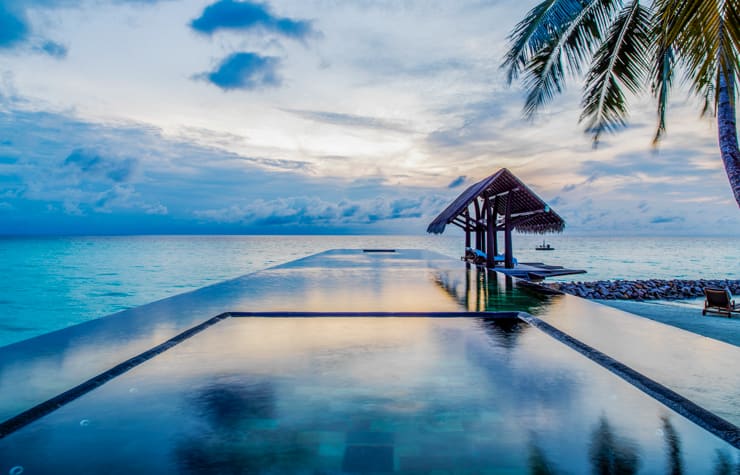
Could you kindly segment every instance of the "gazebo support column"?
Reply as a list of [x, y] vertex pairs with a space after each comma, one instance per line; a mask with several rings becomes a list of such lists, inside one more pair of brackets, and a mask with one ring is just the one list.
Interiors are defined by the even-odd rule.
[[489, 227], [492, 231], [491, 237], [493, 242], [492, 249], [493, 247], [493, 255], [495, 256], [499, 254], [498, 247], [498, 243], [496, 222], [497, 218], [499, 197], [497, 196], [494, 198], [492, 212], [489, 218]]
[[483, 251], [483, 246], [481, 228], [480, 224], [481, 216], [481, 212], [480, 205], [477, 199], [473, 201], [475, 213], [475, 226], [476, 248], [478, 250]]
[[514, 267], [513, 262], [512, 228], [511, 217], [511, 195], [509, 195], [506, 200], [505, 215], [505, 231], [505, 268], [510, 269]]
[[486, 221], [487, 241], [487, 246], [486, 250], [487, 258], [486, 263], [488, 268], [496, 266], [494, 258], [495, 254], [494, 248], [495, 244], [495, 225], [494, 220], [492, 217], [492, 210], [489, 198], [485, 198]]
[[470, 232], [471, 234], [470, 225], [471, 227], [470, 219], [470, 215], [468, 210], [466, 210], [465, 215], [465, 242], [466, 250], [471, 247], [471, 237]]

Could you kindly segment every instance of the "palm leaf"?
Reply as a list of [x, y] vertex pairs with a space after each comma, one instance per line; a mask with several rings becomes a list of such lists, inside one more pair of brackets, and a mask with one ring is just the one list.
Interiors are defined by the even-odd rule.
[[718, 80], [718, 74], [722, 74], [734, 84], [735, 73], [738, 69], [738, 53], [740, 49], [740, 0], [656, 0], [656, 17], [658, 22], [665, 25], [666, 39], [672, 43], [695, 93], [704, 98], [705, 112], [716, 106], [716, 84]]
[[628, 112], [624, 88], [633, 93], [638, 92], [650, 69], [648, 57], [651, 48], [650, 35], [652, 28], [652, 19], [651, 12], [640, 5], [639, 0], [635, 0], [619, 13], [608, 34], [606, 39], [595, 53], [591, 67], [587, 75], [582, 105], [583, 111], [579, 121], [586, 121], [586, 130], [593, 135], [594, 144], [597, 144], [602, 132], [612, 132], [624, 125]]
[[672, 86], [673, 74], [675, 63], [675, 57], [671, 46], [659, 41], [656, 52], [652, 75], [653, 79], [652, 91], [658, 102], [658, 126], [652, 143], [655, 145], [659, 142], [666, 131], [666, 112], [670, 90]]
[[574, 11], [574, 15], [556, 29], [552, 30], [549, 39], [528, 59], [523, 80], [527, 94], [524, 111], [526, 117], [531, 118], [539, 108], [551, 100], [555, 95], [563, 90], [567, 72], [573, 75], [580, 73], [582, 64], [588, 61], [607, 30], [617, 3], [613, 0], [591, 0], [583, 3], [579, 11]]
[[505, 57], [501, 67], [507, 70], [507, 80], [510, 85], [518, 76], [520, 72], [543, 45], [551, 41], [552, 34], [563, 28], [568, 22], [582, 10], [584, 4], [579, 0], [544, 0], [527, 13], [525, 19], [518, 23], [508, 38], [511, 46]]

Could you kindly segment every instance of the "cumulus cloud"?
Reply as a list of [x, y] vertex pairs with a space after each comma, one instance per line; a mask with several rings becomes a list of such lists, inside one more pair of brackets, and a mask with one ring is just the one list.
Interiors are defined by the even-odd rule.
[[37, 51], [42, 52], [50, 56], [55, 58], [62, 59], [67, 56], [68, 50], [66, 46], [56, 42], [52, 41], [46, 41], [39, 46], [34, 48]]
[[237, 52], [228, 56], [212, 71], [199, 74], [194, 78], [207, 81], [226, 91], [239, 89], [252, 90], [264, 87], [273, 87], [281, 85], [281, 79], [277, 71], [280, 62], [278, 58], [260, 55], [256, 53], [246, 52]]
[[448, 184], [448, 188], [452, 189], [460, 186], [466, 182], [467, 178], [466, 176], [458, 176], [458, 177]]
[[1, 232], [18, 232], [24, 229], [45, 232], [75, 229], [84, 224], [87, 232], [140, 229], [156, 229], [160, 232], [295, 232], [297, 226], [304, 232], [357, 230], [423, 232], [428, 213], [435, 214], [446, 205], [450, 197], [438, 197], [433, 189], [390, 186], [381, 175], [353, 180], [316, 176], [305, 163], [275, 157], [251, 157], [165, 137], [156, 129], [142, 125], [116, 126], [90, 123], [58, 114], [36, 112], [0, 111], [0, 136], [13, 136], [13, 144], [3, 145], [3, 156], [14, 157], [0, 162], [0, 201], [7, 203], [12, 214]]
[[[82, 2], [71, 0], [0, 0], [0, 50], [20, 48], [29, 51], [45, 54], [55, 58], [62, 59], [67, 56], [68, 50], [66, 46], [58, 42], [47, 39], [43, 33], [34, 28], [29, 21], [28, 14], [29, 9], [52, 9], [64, 7], [79, 7]], [[108, 0], [109, 3], [132, 4], [153, 4], [164, 0]]]
[[127, 157], [118, 157], [110, 155], [105, 155], [95, 150], [81, 149], [76, 149], [67, 156], [63, 163], [64, 170], [70, 170], [77, 175], [80, 180], [102, 180], [120, 183], [128, 181], [134, 174], [137, 164], [137, 160]]
[[303, 39], [316, 33], [310, 21], [296, 20], [290, 18], [277, 16], [271, 12], [270, 8], [265, 4], [243, 1], [221, 0], [206, 7], [200, 16], [190, 23], [191, 28], [200, 33], [210, 35], [221, 30], [229, 30], [246, 31], [259, 29], [294, 39]]
[[21, 43], [27, 39], [29, 32], [29, 28], [24, 10], [5, 1], [0, 1], [0, 48], [11, 48]]
[[197, 211], [195, 216], [217, 222], [238, 223], [249, 225], [268, 226], [302, 225], [311, 226], [330, 226], [354, 224], [371, 224], [381, 221], [423, 217], [426, 210], [435, 210], [439, 203], [439, 198], [379, 198], [363, 200], [341, 200], [337, 202], [328, 201], [315, 197], [293, 197], [271, 200], [256, 200], [246, 205], [235, 205], [225, 208]]

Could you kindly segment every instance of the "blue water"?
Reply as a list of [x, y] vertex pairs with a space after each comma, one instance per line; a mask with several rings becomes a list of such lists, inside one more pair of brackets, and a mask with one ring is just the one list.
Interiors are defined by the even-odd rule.
[[722, 459], [735, 466], [736, 450], [542, 332], [516, 321], [430, 318], [352, 318], [230, 318], [5, 438], [0, 445], [0, 474], [21, 466], [25, 473], [112, 474], [379, 474], [455, 474], [720, 473]]
[[[136, 236], [112, 237], [0, 238], [0, 346], [258, 270], [332, 248], [424, 248], [457, 258], [461, 255], [462, 237], [446, 236]], [[547, 239], [557, 250], [551, 252], [538, 252], [533, 249], [542, 239], [535, 236], [514, 236], [514, 252], [520, 261], [538, 261], [588, 270], [588, 275], [573, 276], [579, 280], [626, 278], [740, 278], [740, 238], [677, 238], [621, 237], [617, 238], [556, 236]]]

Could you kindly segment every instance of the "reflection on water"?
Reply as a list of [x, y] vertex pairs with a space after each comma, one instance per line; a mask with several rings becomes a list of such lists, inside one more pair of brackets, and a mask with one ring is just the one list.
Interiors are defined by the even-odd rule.
[[519, 336], [531, 328], [528, 324], [518, 319], [501, 319], [481, 318], [479, 321], [481, 327], [486, 333], [497, 345], [508, 350], [514, 349], [517, 345]]
[[274, 417], [275, 409], [275, 391], [270, 381], [250, 381], [246, 383], [241, 379], [234, 381], [220, 379], [215, 382], [206, 386], [202, 389], [197, 391], [192, 398], [192, 405], [209, 421], [212, 426], [227, 428], [238, 421], [248, 419], [266, 419]]
[[606, 417], [602, 417], [593, 432], [589, 453], [592, 466], [592, 472], [596, 475], [629, 475], [637, 473], [640, 462], [640, 458], [637, 445], [634, 441], [615, 433]]
[[176, 461], [183, 473], [204, 474], [247, 473], [263, 473], [267, 467], [275, 473], [291, 473], [311, 464], [309, 459], [312, 452], [296, 434], [285, 433], [274, 426], [276, 407], [276, 395], [272, 382], [248, 379], [222, 378], [196, 391], [188, 402], [193, 411], [203, 420], [204, 424], [197, 433], [179, 441], [174, 448]]
[[[629, 475], [639, 473], [641, 468], [640, 454], [642, 451], [638, 443], [616, 432], [606, 416], [602, 416], [599, 420], [591, 435], [589, 451], [590, 461], [590, 472], [594, 475]], [[661, 417], [662, 429], [657, 431], [663, 435], [666, 448], [666, 469], [663, 473], [671, 475], [682, 475], [689, 472], [685, 471], [684, 467], [680, 436], [670, 419], [665, 415]], [[529, 458], [529, 475], [555, 475], [568, 472], [560, 471], [536, 441], [536, 437], [533, 433], [530, 437]], [[734, 465], [731, 455], [725, 450], [718, 449], [715, 454], [712, 475], [740, 475], [740, 463]]]
[[437, 272], [434, 276], [435, 283], [443, 289], [464, 308], [469, 311], [525, 311], [534, 315], [541, 313], [547, 306], [552, 297], [538, 293], [522, 287], [516, 286], [512, 278], [491, 270], [485, 269], [475, 266], [462, 267], [458, 269], [449, 269]]
[[666, 456], [667, 454], [669, 468], [668, 473], [671, 475], [683, 475], [684, 471], [681, 455], [681, 443], [680, 436], [667, 416], [663, 416], [662, 418], [663, 431], [666, 447]]
[[717, 450], [716, 454], [714, 472], [713, 470], [713, 475], [740, 475], [740, 460], [737, 464], [733, 464], [731, 457], [727, 451], [721, 450]]
[[531, 475], [556, 475], [557, 473], [553, 464], [547, 457], [546, 455], [539, 445], [538, 446], [533, 440], [530, 444], [529, 455], [529, 470]]

